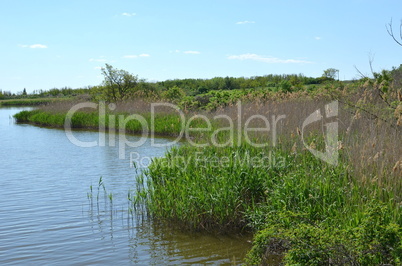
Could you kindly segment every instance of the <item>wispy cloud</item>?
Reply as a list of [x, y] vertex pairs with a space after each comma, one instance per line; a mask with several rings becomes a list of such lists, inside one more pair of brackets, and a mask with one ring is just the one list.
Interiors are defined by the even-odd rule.
[[200, 54], [200, 52], [198, 51], [185, 51], [182, 53], [187, 54]]
[[291, 63], [312, 63], [312, 62], [304, 60], [292, 59], [279, 59], [281, 58], [263, 56], [255, 54], [247, 53], [248, 54], [234, 55], [228, 56], [228, 59], [243, 60], [251, 60], [263, 62], [268, 63], [286, 63], [284, 64]]
[[48, 48], [47, 45], [39, 44], [35, 44], [31, 45], [18, 45], [23, 48], [39, 49], [44, 49]]
[[322, 38], [318, 36], [317, 36], [313, 38], [315, 38], [315, 40], [321, 40]]
[[133, 59], [141, 57], [150, 57], [150, 55], [148, 54], [142, 53], [144, 54], [134, 55], [126, 55], [122, 57], [128, 59]]
[[120, 15], [128, 17], [136, 16], [136, 13], [129, 13], [125, 12]]
[[96, 59], [92, 58], [88, 60], [91, 62], [107, 62], [107, 60], [103, 58]]
[[254, 24], [255, 22], [256, 21], [251, 21], [245, 20], [247, 21], [240, 21], [235, 23], [239, 25], [248, 24]]
[[129, 59], [138, 58], [138, 55], [127, 55], [123, 56], [123, 58]]
[[188, 54], [197, 55], [202, 53], [200, 51], [192, 50], [183, 51], [176, 49], [177, 50], [173, 50], [169, 51], [169, 53], [180, 54]]

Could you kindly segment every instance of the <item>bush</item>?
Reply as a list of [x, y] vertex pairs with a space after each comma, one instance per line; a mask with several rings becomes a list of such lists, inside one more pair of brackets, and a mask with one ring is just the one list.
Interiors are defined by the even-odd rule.
[[282, 92], [290, 92], [291, 90], [292, 85], [291, 84], [289, 81], [285, 80], [284, 80], [280, 82], [279, 87]]
[[25, 110], [23, 111], [22, 111], [14, 115], [14, 117], [17, 121], [18, 123], [22, 123], [29, 122], [29, 118], [32, 114], [32, 111]]
[[362, 215], [361, 220], [356, 226], [347, 226], [344, 228], [340, 228], [334, 224], [330, 225], [324, 223], [316, 224], [312, 224], [306, 223], [301, 220], [293, 213], [282, 213], [277, 217], [278, 221], [285, 220], [291, 220], [295, 221], [292, 226], [287, 227], [280, 224], [271, 224], [256, 234], [254, 241], [253, 247], [249, 253], [246, 261], [248, 265], [265, 264], [269, 264], [276, 260], [281, 259], [287, 265], [383, 265], [387, 264], [394, 265], [399, 265], [402, 261], [402, 228], [397, 224], [393, 222], [388, 207], [376, 201], [372, 201], [366, 208]]
[[185, 94], [184, 90], [176, 86], [173, 86], [163, 93], [163, 97], [167, 99], [172, 101], [173, 102], [178, 102], [181, 98], [185, 96]]

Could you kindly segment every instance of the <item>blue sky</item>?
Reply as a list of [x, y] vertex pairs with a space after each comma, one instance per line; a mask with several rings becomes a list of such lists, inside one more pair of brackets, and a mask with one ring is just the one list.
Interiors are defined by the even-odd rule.
[[336, 1], [312, 0], [303, 1], [297, 0], [270, 1], [238, 0], [234, 1], [220, 0], [189, 1], [117, 0], [112, 1], [100, 0], [0, 0], [0, 90], [18, 92], [26, 88], [28, 92], [66, 86], [75, 88], [100, 84], [103, 80], [100, 69], [105, 63], [128, 71], [150, 81], [180, 78], [211, 78], [217, 76], [247, 77], [270, 74], [300, 74], [316, 77], [321, 76], [324, 69], [333, 68], [340, 69], [340, 79], [351, 79], [357, 77], [356, 66], [364, 73], [370, 73], [368, 62], [370, 55], [374, 57], [374, 67], [377, 71], [401, 64], [402, 47], [397, 45], [387, 34], [385, 26], [393, 17], [395, 30], [398, 34], [399, 23], [402, 18], [402, 2], [398, 0], [369, 1], [359, 0]]

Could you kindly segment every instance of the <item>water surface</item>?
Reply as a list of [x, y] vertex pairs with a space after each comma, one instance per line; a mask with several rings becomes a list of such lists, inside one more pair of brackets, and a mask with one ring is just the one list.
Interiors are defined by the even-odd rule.
[[[93, 147], [89, 148], [77, 147], [69, 141], [63, 130], [44, 128], [14, 123], [11, 116], [23, 108], [0, 108], [0, 183], [0, 265], [17, 265], [26, 264], [36, 265], [49, 264], [53, 265], [96, 264], [196, 264], [239, 264], [250, 247], [249, 236], [226, 236], [201, 233], [191, 233], [166, 225], [162, 225], [150, 222], [144, 214], [130, 215], [127, 194], [135, 186], [135, 171], [130, 165], [130, 153], [138, 154], [143, 158], [162, 157], [167, 148], [152, 147], [149, 140], [142, 146], [135, 148], [126, 148], [126, 160], [119, 159], [118, 146]], [[82, 141], [92, 141], [100, 139], [97, 132], [76, 131], [73, 136]], [[106, 195], [101, 186], [98, 201], [97, 192], [100, 176], [106, 189]], [[157, 143], [169, 143], [169, 139], [156, 139]], [[137, 137], [132, 136], [128, 138], [134, 142]], [[112, 202], [107, 196], [112, 194]]]

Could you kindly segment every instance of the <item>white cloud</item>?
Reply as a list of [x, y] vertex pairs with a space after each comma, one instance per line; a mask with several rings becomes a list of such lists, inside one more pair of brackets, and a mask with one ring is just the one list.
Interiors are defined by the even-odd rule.
[[28, 46], [33, 49], [38, 49], [36, 48], [43, 49], [49, 48], [45, 45], [41, 44], [36, 44]]
[[136, 13], [129, 13], [125, 12], [120, 15], [124, 16], [131, 17], [136, 15]]
[[268, 63], [311, 63], [311, 62], [303, 60], [291, 59], [282, 59], [274, 57], [268, 57], [255, 54], [247, 53], [248, 54], [234, 55], [228, 56], [228, 59], [245, 60], [251, 60], [263, 62]]
[[91, 62], [107, 62], [107, 60], [102, 58], [98, 59], [97, 59], [92, 58], [88, 60]]
[[181, 51], [177, 49], [173, 51], [172, 50], [168, 52], [170, 53], [183, 54], [201, 54], [201, 52], [193, 50], [183, 51]]
[[318, 36], [316, 36], [315, 39], [317, 40], [321, 40], [322, 38]]
[[147, 54], [143, 53], [145, 54], [133, 55], [127, 55], [123, 56], [123, 58], [130, 59], [134, 59], [140, 57], [151, 57], [149, 56], [151, 55]]
[[23, 48], [39, 49], [44, 49], [49, 48], [45, 45], [41, 44], [35, 44], [31, 45], [18, 45]]
[[198, 51], [185, 51], [182, 53], [189, 54], [200, 54], [200, 52]]
[[100, 70], [104, 67], [96, 66], [98, 67], [94, 67], [94, 69], [99, 70]]
[[171, 50], [170, 49], [169, 53], [180, 53], [180, 50], [177, 50], [177, 49], [173, 51]]
[[122, 57], [124, 58], [131, 59], [139, 57], [136, 55], [126, 55]]
[[239, 25], [246, 24], [253, 24], [256, 22], [254, 21], [249, 21], [245, 20], [247, 21], [240, 21], [235, 23]]

